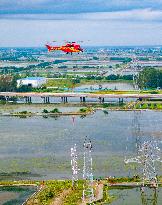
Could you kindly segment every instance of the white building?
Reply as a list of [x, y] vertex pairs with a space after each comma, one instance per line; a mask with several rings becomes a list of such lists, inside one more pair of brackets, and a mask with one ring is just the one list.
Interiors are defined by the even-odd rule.
[[40, 87], [47, 82], [47, 79], [43, 77], [26, 77], [28, 78], [18, 79], [17, 82], [17, 87], [19, 87], [23, 85], [31, 86], [31, 87], [35, 88], [39, 88]]

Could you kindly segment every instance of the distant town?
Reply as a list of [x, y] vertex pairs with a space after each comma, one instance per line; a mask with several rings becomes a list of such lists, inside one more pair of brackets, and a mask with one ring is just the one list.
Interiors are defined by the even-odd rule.
[[[137, 76], [139, 76], [139, 73], [145, 69], [152, 68], [160, 71], [160, 74], [157, 75], [156, 83], [150, 86], [145, 84], [146, 85], [138, 85], [136, 88], [138, 87], [147, 89], [151, 87], [156, 88], [160, 88], [161, 84], [162, 56], [162, 49], [159, 45], [159, 47], [85, 47], [85, 52], [71, 55], [60, 52], [52, 52], [48, 53], [46, 48], [0, 48], [0, 72], [1, 76], [7, 76], [11, 82], [10, 76], [15, 76], [16, 79], [23, 79], [27, 77], [43, 77], [47, 79], [47, 82], [43, 85], [48, 89], [55, 90], [76, 87], [75, 83], [76, 84], [84, 80], [98, 80], [102, 80], [106, 81], [113, 80], [134, 80], [134, 83], [137, 83]], [[67, 79], [67, 82], [57, 83], [57, 79]], [[1, 85], [0, 90], [5, 92], [5, 85]], [[9, 87], [6, 91], [10, 91]], [[56, 78], [55, 82], [52, 80]], [[39, 86], [33, 86], [36, 87], [41, 87]]]

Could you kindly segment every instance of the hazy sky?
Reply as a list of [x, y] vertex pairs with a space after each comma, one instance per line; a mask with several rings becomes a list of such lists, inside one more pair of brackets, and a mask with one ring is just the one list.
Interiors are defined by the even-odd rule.
[[85, 45], [162, 45], [162, 0], [0, 0], [0, 47], [7, 46], [43, 46], [46, 42], [66, 40], [76, 41], [83, 40]]

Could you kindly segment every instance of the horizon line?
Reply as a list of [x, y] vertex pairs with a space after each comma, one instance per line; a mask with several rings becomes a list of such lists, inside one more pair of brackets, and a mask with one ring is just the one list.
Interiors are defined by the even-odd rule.
[[[162, 47], [162, 44], [153, 44], [155, 45], [150, 44], [147, 44], [143, 45], [83, 45], [83, 47]], [[45, 48], [45, 44], [44, 46], [0, 46], [0, 48]]]

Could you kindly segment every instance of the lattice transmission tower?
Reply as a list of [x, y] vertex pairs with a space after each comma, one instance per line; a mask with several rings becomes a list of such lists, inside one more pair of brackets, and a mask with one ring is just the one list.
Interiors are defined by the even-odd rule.
[[135, 140], [135, 148], [138, 155], [138, 153], [139, 149], [141, 145], [141, 127], [140, 123], [141, 111], [134, 111], [133, 115], [134, 113], [132, 124], [132, 134]]
[[158, 199], [157, 201], [158, 197], [158, 193], [157, 188], [153, 188], [151, 189], [144, 187], [144, 190], [142, 186], [141, 193], [141, 201], [142, 205], [158, 205]]
[[74, 147], [71, 148], [71, 161], [72, 175], [72, 184], [73, 188], [77, 183], [78, 179], [78, 172], [79, 168], [78, 170], [78, 164], [77, 159], [78, 161], [77, 151], [77, 147], [75, 143]]
[[83, 201], [85, 201], [87, 199], [89, 203], [93, 202], [94, 198], [93, 180], [92, 165], [92, 154], [91, 156], [92, 149], [92, 145], [91, 140], [88, 140], [86, 136], [83, 146], [84, 148], [84, 157], [83, 174], [83, 178], [84, 182], [83, 189]]
[[136, 157], [129, 159], [124, 159], [125, 163], [139, 163], [141, 166], [142, 171], [143, 187], [147, 181], [148, 182], [152, 184], [153, 186], [157, 186], [158, 185], [157, 180], [157, 174], [155, 164], [156, 161], [160, 161], [161, 163], [160, 156], [160, 149], [158, 146], [156, 141], [144, 141], [144, 142], [140, 147], [138, 151], [138, 155]]
[[137, 89], [138, 89], [137, 81], [138, 75], [138, 60], [136, 56], [133, 56], [131, 64], [132, 70], [133, 68], [133, 80], [134, 88]]

